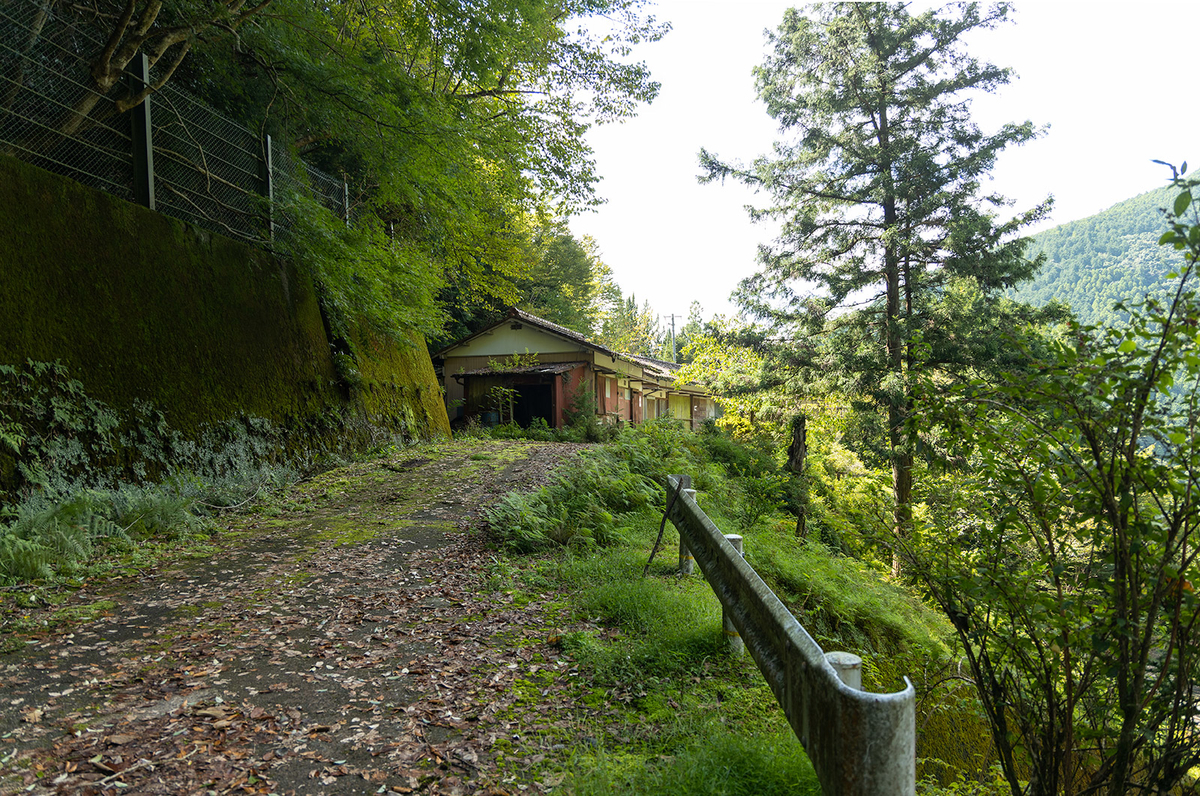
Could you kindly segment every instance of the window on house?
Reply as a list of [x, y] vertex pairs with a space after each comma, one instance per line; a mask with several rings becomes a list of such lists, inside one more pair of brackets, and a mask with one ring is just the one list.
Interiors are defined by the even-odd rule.
[[611, 398], [611, 379], [605, 378], [605, 398]]

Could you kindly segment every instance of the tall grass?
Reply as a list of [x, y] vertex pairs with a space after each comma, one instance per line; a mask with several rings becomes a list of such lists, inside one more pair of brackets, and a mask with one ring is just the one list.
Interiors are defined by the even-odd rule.
[[620, 644], [591, 643], [592, 638], [568, 639], [566, 644], [579, 660], [589, 666], [598, 680], [607, 685], [653, 677], [669, 677], [700, 668], [704, 662], [723, 656], [720, 608], [707, 585], [698, 579], [683, 580], [642, 577], [645, 557], [644, 532], [649, 523], [639, 523], [636, 544], [585, 555], [562, 555], [556, 576], [573, 596], [573, 609], [578, 617], [600, 626], [619, 629], [622, 635]]

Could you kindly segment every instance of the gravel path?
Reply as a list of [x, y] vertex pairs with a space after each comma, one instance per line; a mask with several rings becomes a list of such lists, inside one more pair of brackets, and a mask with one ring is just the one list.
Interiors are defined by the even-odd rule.
[[[422, 446], [324, 473], [259, 511], [226, 518], [212, 545], [198, 557], [79, 591], [72, 603], [101, 605], [100, 617], [37, 638], [0, 661], [0, 793], [208, 794], [509, 793], [550, 789], [563, 779], [538, 767], [570, 707], [570, 665], [551, 644], [561, 618], [547, 598], [517, 605], [512, 595], [494, 588], [497, 563], [476, 532], [480, 511], [507, 491], [539, 486], [581, 446], [471, 441]], [[528, 710], [531, 689], [537, 710]]]

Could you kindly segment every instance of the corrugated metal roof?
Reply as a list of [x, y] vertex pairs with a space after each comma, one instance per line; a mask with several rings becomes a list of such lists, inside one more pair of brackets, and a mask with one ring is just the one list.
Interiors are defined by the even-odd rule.
[[653, 358], [634, 355], [623, 355], [627, 358], [657, 373], [673, 378], [674, 371], [681, 367], [679, 364]]

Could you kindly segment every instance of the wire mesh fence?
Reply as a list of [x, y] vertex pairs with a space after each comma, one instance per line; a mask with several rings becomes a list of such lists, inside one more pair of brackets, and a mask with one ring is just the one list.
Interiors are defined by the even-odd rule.
[[133, 200], [133, 154], [129, 119], [116, 111], [115, 98], [95, 92], [85, 63], [104, 47], [73, 19], [56, 15], [49, 1], [9, 0], [0, 4], [0, 151], [128, 200]]
[[150, 133], [144, 154], [134, 133], [134, 113], [118, 111], [117, 102], [142, 85], [134, 74], [108, 92], [98, 92], [89, 67], [105, 45], [89, 18], [75, 7], [49, 0], [0, 0], [0, 151], [130, 201], [138, 200], [137, 163], [149, 163], [154, 207], [160, 212], [234, 238], [262, 243], [292, 228], [288, 218], [270, 207], [271, 179], [287, 191], [309, 196], [341, 219], [351, 220], [346, 182], [318, 171], [278, 146], [269, 153], [270, 140], [219, 114], [189, 94], [168, 84], [149, 97]]
[[[275, 198], [299, 195], [311, 197], [321, 206], [337, 217], [349, 223], [355, 218], [349, 203], [348, 189], [345, 181], [330, 176], [296, 158], [276, 149], [271, 158], [272, 189]], [[288, 210], [277, 205], [272, 212], [276, 234], [286, 234], [293, 228], [294, 218]]]
[[167, 214], [209, 227], [233, 237], [260, 240], [267, 237], [264, 162], [261, 141], [248, 130], [216, 114], [183, 92], [168, 85], [152, 96], [151, 117], [157, 209]]

